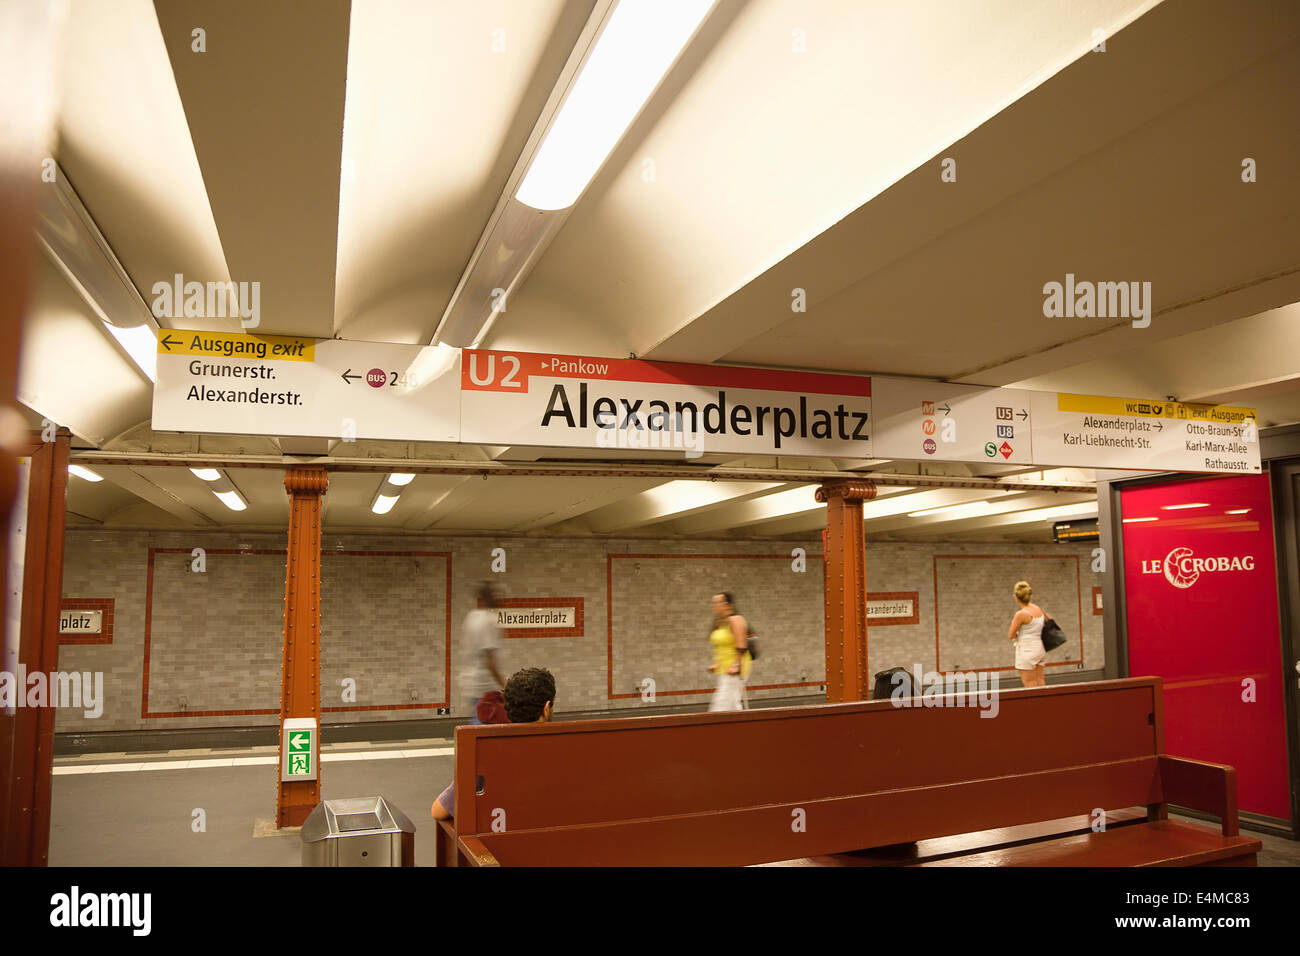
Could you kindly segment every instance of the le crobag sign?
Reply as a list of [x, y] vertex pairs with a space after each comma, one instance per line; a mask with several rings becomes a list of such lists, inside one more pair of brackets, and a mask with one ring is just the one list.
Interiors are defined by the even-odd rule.
[[1145, 575], [1160, 574], [1173, 586], [1180, 589], [1187, 589], [1195, 585], [1203, 573], [1213, 573], [1255, 570], [1255, 557], [1254, 553], [1225, 555], [1206, 557], [1197, 556], [1194, 548], [1178, 546], [1171, 549], [1163, 559], [1144, 559], [1140, 561], [1141, 573]]
[[863, 376], [487, 350], [464, 350], [461, 359], [461, 441], [471, 443], [671, 451], [694, 457], [713, 452], [871, 458], [871, 379]]
[[1134, 676], [1156, 675], [1164, 679], [1166, 752], [1236, 767], [1240, 809], [1285, 819], [1290, 813], [1282, 665], [1271, 501], [1267, 475], [1171, 481], [1125, 488], [1121, 492], [1124, 563], [1124, 600], [1130, 673]]

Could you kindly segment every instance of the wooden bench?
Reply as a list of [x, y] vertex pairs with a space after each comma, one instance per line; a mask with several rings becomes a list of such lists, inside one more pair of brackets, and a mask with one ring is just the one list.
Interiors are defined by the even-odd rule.
[[[1162, 685], [1156, 677], [1002, 691], [996, 718], [981, 717], [972, 694], [967, 706], [898, 706], [885, 701], [705, 714], [456, 728], [456, 818], [438, 828], [439, 865], [743, 865], [782, 861], [827, 862], [852, 850], [858, 864], [921, 863], [928, 865], [1253, 865], [1261, 842], [1238, 834], [1235, 771], [1230, 767], [1164, 755]], [[1221, 829], [1168, 820], [1169, 803], [1220, 817]], [[897, 852], [900, 845], [956, 837], [956, 852]], [[1094, 809], [1108, 810], [1106, 831], [1091, 831]]]

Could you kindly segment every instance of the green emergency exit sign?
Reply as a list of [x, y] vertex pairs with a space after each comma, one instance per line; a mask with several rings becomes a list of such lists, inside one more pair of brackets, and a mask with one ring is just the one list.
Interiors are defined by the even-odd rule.
[[290, 763], [289, 772], [290, 776], [307, 776], [310, 772], [311, 742], [312, 735], [310, 731], [296, 731], [289, 734], [288, 745], [289, 759]]
[[317, 779], [317, 770], [318, 740], [316, 722], [309, 718], [285, 719], [282, 729], [282, 781]]

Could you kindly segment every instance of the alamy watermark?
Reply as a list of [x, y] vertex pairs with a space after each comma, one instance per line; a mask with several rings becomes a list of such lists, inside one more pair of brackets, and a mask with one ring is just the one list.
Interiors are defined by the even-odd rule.
[[0, 711], [10, 712], [17, 707], [46, 707], [81, 708], [86, 718], [94, 719], [102, 716], [104, 696], [103, 690], [104, 672], [27, 672], [25, 665], [19, 664], [17, 672], [0, 671]]
[[981, 718], [995, 718], [999, 713], [998, 684], [996, 676], [990, 672], [923, 672], [919, 662], [911, 674], [901, 669], [891, 675], [892, 690], [889, 698], [895, 707], [979, 707]]
[[1065, 282], [1049, 281], [1043, 285], [1044, 302], [1043, 315], [1049, 318], [1129, 318], [1134, 328], [1147, 328], [1152, 321], [1151, 282], [1108, 282], [1076, 281], [1074, 274], [1066, 273]]
[[211, 281], [204, 283], [196, 281], [184, 281], [183, 274], [174, 274], [172, 283], [161, 281], [154, 283], [151, 288], [154, 298], [150, 309], [155, 318], [238, 317], [244, 329], [255, 328], [260, 325], [260, 281], [227, 282]]
[[151, 892], [100, 893], [82, 892], [79, 886], [73, 885], [67, 893], [55, 893], [50, 897], [51, 911], [49, 919], [51, 926], [71, 928], [80, 927], [130, 927], [134, 936], [148, 936], [151, 931]]

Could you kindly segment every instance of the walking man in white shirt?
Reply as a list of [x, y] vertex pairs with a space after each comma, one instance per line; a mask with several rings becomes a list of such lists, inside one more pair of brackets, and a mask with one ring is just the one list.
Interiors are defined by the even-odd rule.
[[501, 647], [501, 629], [497, 622], [497, 608], [500, 604], [501, 588], [492, 582], [484, 582], [479, 587], [478, 598], [482, 606], [470, 611], [466, 616], [463, 628], [465, 661], [461, 674], [461, 693], [467, 700], [472, 723], [480, 723], [477, 714], [478, 703], [485, 694], [504, 689], [505, 682], [498, 653]]

